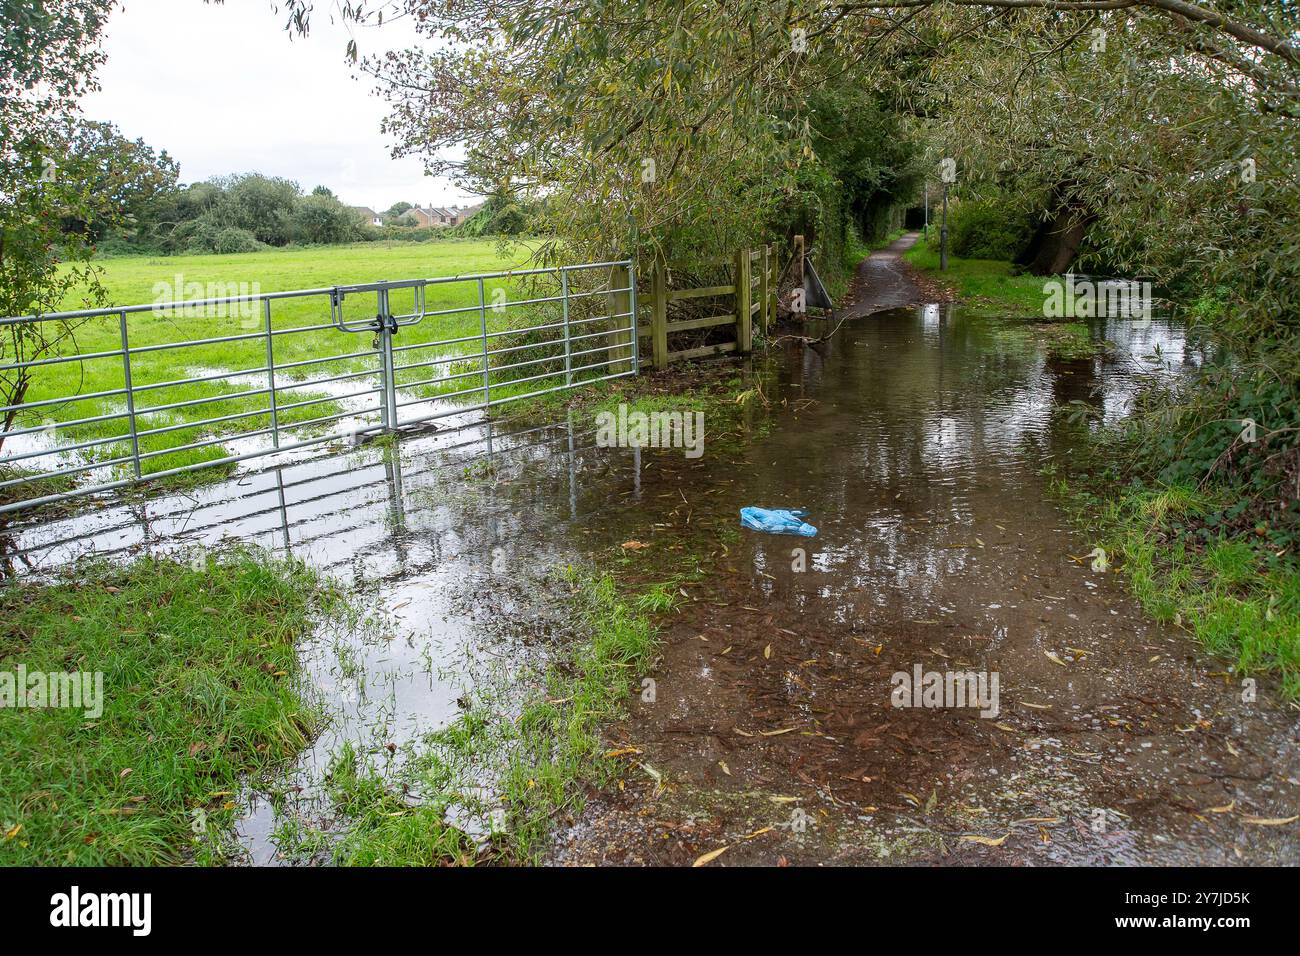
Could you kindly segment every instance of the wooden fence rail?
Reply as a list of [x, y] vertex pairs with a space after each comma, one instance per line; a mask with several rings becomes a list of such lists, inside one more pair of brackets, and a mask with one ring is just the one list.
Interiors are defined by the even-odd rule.
[[[732, 352], [745, 355], [752, 350], [755, 320], [764, 334], [776, 315], [776, 259], [769, 244], [758, 249], [739, 249], [732, 263], [732, 283], [705, 287], [669, 289], [666, 272], [660, 264], [650, 274], [648, 302], [650, 325], [637, 325], [638, 336], [651, 339], [649, 355], [654, 366], [661, 367], [673, 362]], [[668, 303], [692, 299], [731, 296], [734, 310], [728, 313], [670, 322], [668, 318]], [[734, 340], [669, 352], [668, 334], [724, 326], [735, 326]]]

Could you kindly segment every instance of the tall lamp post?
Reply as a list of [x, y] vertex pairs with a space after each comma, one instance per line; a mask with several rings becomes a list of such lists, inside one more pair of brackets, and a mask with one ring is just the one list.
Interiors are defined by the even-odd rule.
[[948, 262], [948, 193], [949, 185], [946, 181], [943, 186], [941, 236], [940, 271], [946, 271]]
[[939, 162], [940, 178], [943, 185], [941, 234], [940, 268], [944, 272], [947, 268], [948, 256], [948, 206], [949, 188], [956, 178], [956, 161], [951, 158], [944, 158]]

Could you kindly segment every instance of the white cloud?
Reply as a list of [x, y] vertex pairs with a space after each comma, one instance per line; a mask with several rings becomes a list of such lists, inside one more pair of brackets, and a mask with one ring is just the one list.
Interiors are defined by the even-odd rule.
[[357, 73], [344, 56], [349, 35], [355, 36], [362, 55], [419, 42], [413, 31], [400, 21], [377, 28], [342, 28], [319, 6], [309, 38], [291, 37], [267, 0], [228, 0], [221, 6], [196, 0], [125, 0], [107, 24], [104, 45], [108, 58], [98, 74], [102, 89], [82, 100], [88, 118], [115, 122], [129, 138], [141, 138], [180, 161], [182, 182], [200, 181], [215, 175], [255, 171], [296, 180], [305, 191], [323, 183], [348, 203], [384, 209], [398, 201], [444, 204], [467, 201], [469, 196], [447, 180], [425, 176], [418, 158], [391, 159], [391, 141], [379, 133], [379, 123], [387, 111], [383, 100], [372, 93], [372, 80]]

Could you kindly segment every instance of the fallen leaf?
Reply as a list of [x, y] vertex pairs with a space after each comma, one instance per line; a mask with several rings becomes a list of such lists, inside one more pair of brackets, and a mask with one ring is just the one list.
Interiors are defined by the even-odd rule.
[[721, 769], [726, 775], [731, 776], [731, 772], [729, 768], [725, 762], [720, 760], [718, 764]]
[[11, 840], [17, 836], [22, 831], [23, 827], [22, 823], [16, 824], [5, 832], [5, 840]]
[[692, 864], [692, 868], [704, 866], [716, 859], [732, 847], [727, 845], [698, 857]]
[[760, 735], [770, 737], [785, 734], [794, 731], [796, 728], [785, 728], [771, 731], [760, 731]]
[[765, 647], [763, 654], [765, 659], [770, 659], [772, 651], [771, 645], [770, 644]]
[[1270, 826], [1279, 826], [1293, 823], [1300, 819], [1300, 814], [1285, 818], [1267, 818], [1248, 815], [1242, 815], [1243, 822], [1255, 825]]
[[620, 546], [624, 549], [633, 550], [639, 550], [648, 547], [649, 545], [643, 542], [636, 540], [631, 540], [624, 543]]
[[1008, 833], [996, 839], [979, 835], [962, 835], [962, 840], [988, 846], [997, 847], [1001, 846], [1010, 834]]
[[607, 751], [604, 756], [610, 758], [622, 756], [630, 754], [639, 754], [643, 752], [639, 749], [634, 747], [628, 746]]
[[1049, 652], [1045, 652], [1045, 656], [1054, 663], [1064, 667], [1068, 665], [1057, 655], [1053, 652], [1047, 651]]

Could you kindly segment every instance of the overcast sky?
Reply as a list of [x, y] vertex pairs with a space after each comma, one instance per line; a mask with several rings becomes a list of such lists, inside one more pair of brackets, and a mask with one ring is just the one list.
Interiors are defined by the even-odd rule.
[[[310, 38], [291, 38], [268, 0], [228, 0], [218, 7], [198, 0], [125, 0], [108, 22], [104, 43], [107, 60], [98, 74], [102, 89], [82, 101], [88, 119], [113, 121], [126, 136], [165, 150], [180, 163], [182, 183], [200, 181], [215, 175], [255, 171], [293, 179], [306, 191], [323, 183], [347, 203], [383, 210], [398, 201], [445, 205], [472, 198], [448, 181], [426, 177], [417, 158], [390, 159], [391, 142], [378, 131], [386, 109], [382, 99], [372, 94], [369, 78], [355, 79], [344, 54], [349, 31], [329, 22], [320, 3]], [[353, 28], [361, 55], [415, 43], [414, 34], [400, 21], [379, 29]]]

